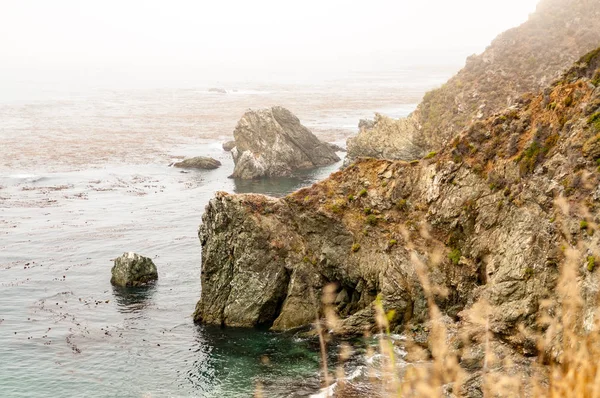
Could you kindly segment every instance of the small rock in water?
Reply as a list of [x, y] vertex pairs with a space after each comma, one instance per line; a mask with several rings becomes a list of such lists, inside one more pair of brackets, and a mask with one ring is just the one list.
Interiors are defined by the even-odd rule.
[[128, 252], [119, 257], [114, 260], [114, 265], [111, 271], [112, 274], [111, 283], [118, 286], [142, 286], [155, 281], [158, 277], [157, 268], [151, 259], [132, 252]]
[[174, 164], [174, 167], [185, 168], [213, 169], [215, 169], [221, 166], [221, 162], [215, 159], [208, 157], [194, 157]]

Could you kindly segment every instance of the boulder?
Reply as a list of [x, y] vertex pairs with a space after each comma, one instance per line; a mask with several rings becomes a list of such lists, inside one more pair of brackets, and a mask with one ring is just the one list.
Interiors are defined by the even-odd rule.
[[232, 141], [228, 141], [222, 144], [222, 147], [224, 151], [229, 152], [236, 146], [236, 144], [234, 140], [230, 140]]
[[124, 287], [127, 286], [142, 286], [152, 282], [158, 279], [157, 268], [151, 259], [132, 252], [127, 252], [115, 259], [111, 272], [112, 273], [111, 284]]
[[299, 119], [288, 110], [282, 107], [273, 107], [268, 109], [252, 110], [247, 111], [239, 121], [234, 131], [234, 135], [236, 146], [232, 151], [235, 167], [232, 177], [246, 179], [269, 177], [292, 176], [294, 171], [328, 165], [340, 160], [330, 145], [318, 139], [313, 133], [300, 123]]
[[215, 159], [208, 157], [194, 157], [174, 164], [174, 167], [183, 168], [211, 169], [215, 169], [221, 166], [221, 162]]

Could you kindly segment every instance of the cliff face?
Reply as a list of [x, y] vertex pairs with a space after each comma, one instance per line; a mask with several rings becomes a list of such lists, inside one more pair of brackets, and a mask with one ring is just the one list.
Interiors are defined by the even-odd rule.
[[428, 145], [419, 134], [419, 126], [418, 122], [413, 115], [402, 119], [393, 119], [376, 113], [373, 123], [367, 123], [359, 124], [359, 134], [347, 140], [347, 158], [344, 160], [346, 165], [351, 163], [356, 157], [369, 157], [383, 159], [393, 159], [408, 160], [417, 159], [423, 156], [428, 147]]
[[321, 141], [305, 127], [300, 123], [299, 119], [288, 110], [281, 107], [272, 108], [246, 112], [239, 121], [234, 131], [235, 146], [232, 150], [235, 167], [232, 177], [247, 179], [263, 177], [291, 176], [295, 170], [312, 168], [331, 164], [340, 160], [330, 145]]
[[[348, 154], [351, 159], [363, 156], [407, 160], [415, 159], [434, 149], [439, 149], [473, 121], [482, 120], [511, 105], [524, 93], [539, 91], [556, 79], [580, 57], [600, 44], [600, 8], [597, 0], [541, 0], [536, 10], [525, 23], [498, 36], [482, 54], [468, 58], [465, 67], [440, 88], [427, 93], [418, 107], [402, 124], [412, 126], [414, 130], [404, 129], [391, 130], [385, 127], [361, 131], [357, 137], [348, 139]], [[409, 149], [385, 151], [390, 141], [397, 142], [396, 146], [410, 145]]]
[[392, 325], [418, 324], [428, 319], [426, 301], [416, 271], [416, 264], [426, 263], [429, 280], [447, 294], [438, 296], [438, 305], [449, 318], [459, 322], [476, 301], [483, 298], [492, 305], [490, 331], [523, 352], [534, 350], [535, 345], [517, 330], [534, 326], [542, 299], [556, 300], [555, 283], [564, 254], [561, 245], [577, 245], [582, 252], [580, 277], [590, 294], [600, 282], [598, 272], [588, 260], [600, 255], [595, 231], [600, 203], [600, 174], [597, 162], [600, 157], [600, 49], [583, 58], [557, 82], [539, 95], [525, 95], [508, 109], [466, 129], [441, 152], [421, 161], [362, 160], [320, 182], [279, 200], [258, 195], [229, 195], [221, 192], [208, 204], [199, 234], [202, 245], [202, 296], [194, 315], [195, 321], [234, 326], [267, 326], [280, 330], [310, 324], [318, 313], [323, 286], [337, 282], [336, 309], [342, 319], [341, 330], [356, 334], [373, 323], [372, 302], [381, 293], [385, 308], [396, 310]]

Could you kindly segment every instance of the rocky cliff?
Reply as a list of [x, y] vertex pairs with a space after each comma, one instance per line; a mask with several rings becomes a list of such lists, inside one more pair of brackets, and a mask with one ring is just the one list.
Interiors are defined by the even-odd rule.
[[352, 159], [363, 156], [393, 159], [410, 160], [423, 156], [430, 151], [439, 149], [473, 121], [482, 120], [512, 104], [525, 92], [537, 92], [559, 77], [579, 57], [596, 47], [600, 42], [600, 7], [597, 0], [541, 0], [536, 10], [525, 23], [498, 36], [482, 54], [469, 57], [464, 68], [440, 88], [427, 93], [418, 107], [408, 118], [395, 122], [397, 127], [389, 128], [391, 122], [376, 125], [371, 129], [362, 129], [357, 136], [348, 140], [348, 156]]
[[[542, 300], [556, 300], [556, 281], [567, 246], [579, 245], [580, 277], [585, 295], [596, 292], [600, 277], [595, 266], [599, 252], [596, 230], [600, 200], [600, 49], [585, 56], [559, 80], [538, 95], [526, 94], [506, 110], [467, 128], [441, 151], [417, 162], [364, 159], [316, 184], [280, 199], [254, 195], [219, 194], [208, 203], [199, 234], [202, 246], [202, 295], [194, 315], [195, 321], [228, 326], [267, 326], [280, 331], [311, 323], [320, 309], [319, 297], [325, 284], [337, 283], [335, 303], [343, 332], [360, 333], [374, 323], [372, 300], [381, 294], [385, 308], [395, 310], [392, 327], [402, 328], [427, 321], [427, 305], [415, 264], [427, 264], [428, 279], [443, 293], [437, 297], [439, 307], [451, 322], [462, 322], [465, 313], [482, 297], [491, 305], [490, 329], [496, 337], [525, 354], [535, 351], [535, 345], [520, 330], [534, 327]], [[591, 299], [587, 307], [596, 308]]]
[[245, 113], [239, 121], [234, 131], [235, 146], [232, 150], [235, 167], [232, 177], [247, 179], [266, 177], [291, 176], [297, 170], [307, 169], [331, 164], [340, 160], [330, 145], [321, 141], [305, 127], [300, 122], [298, 118], [285, 108], [279, 107], [273, 107], [268, 109], [252, 110]]
[[400, 119], [393, 119], [380, 114], [376, 114], [374, 120], [370, 122], [362, 120], [359, 124], [359, 132], [356, 136], [352, 137], [347, 140], [347, 156], [345, 160], [345, 165], [349, 164], [358, 157], [370, 157], [382, 159], [395, 159], [408, 160], [417, 159], [423, 156], [426, 152], [429, 146], [425, 140], [419, 135], [419, 125], [416, 119], [412, 116]]

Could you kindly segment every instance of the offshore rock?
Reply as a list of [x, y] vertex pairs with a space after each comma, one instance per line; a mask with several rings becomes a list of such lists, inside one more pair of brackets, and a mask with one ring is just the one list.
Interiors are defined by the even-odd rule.
[[112, 275], [111, 284], [118, 286], [126, 287], [133, 286], [133, 287], [146, 285], [158, 279], [157, 268], [151, 259], [132, 252], [127, 252], [114, 260], [114, 265], [111, 271]]
[[221, 166], [221, 162], [215, 159], [208, 157], [194, 157], [174, 164], [174, 167], [183, 168], [211, 169], [215, 169]]
[[273, 107], [268, 109], [254, 110], [247, 111], [239, 121], [234, 131], [234, 135], [236, 146], [232, 151], [235, 166], [232, 178], [250, 179], [265, 177], [293, 176], [294, 171], [328, 165], [340, 160], [330, 145], [320, 140], [300, 123], [299, 119], [286, 109], [282, 107]]

